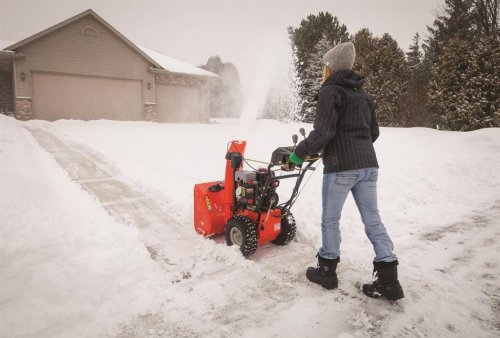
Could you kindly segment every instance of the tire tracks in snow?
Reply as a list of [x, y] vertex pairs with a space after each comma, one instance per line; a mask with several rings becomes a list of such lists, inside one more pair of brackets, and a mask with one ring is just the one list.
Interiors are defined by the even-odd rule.
[[[124, 181], [115, 175], [111, 174], [99, 164], [100, 159], [96, 158], [92, 151], [79, 144], [77, 145], [71, 144], [67, 141], [63, 142], [49, 131], [39, 128], [26, 127], [41, 147], [47, 151], [68, 174], [71, 180], [80, 185], [82, 189], [91, 195], [104, 207], [107, 212], [121, 223], [137, 227], [140, 231], [151, 258], [158, 262], [167, 270], [172, 270], [172, 266], [182, 266], [182, 262], [173, 262], [167, 257], [178, 257], [187, 252], [184, 243], [192, 237], [181, 224], [169, 216], [166, 211], [168, 208], [151, 199], [140, 191], [131, 187]], [[160, 229], [167, 227], [171, 230], [167, 239]]]

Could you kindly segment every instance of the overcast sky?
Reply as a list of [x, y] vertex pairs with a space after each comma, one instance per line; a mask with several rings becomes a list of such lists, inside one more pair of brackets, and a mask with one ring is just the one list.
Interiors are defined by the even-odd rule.
[[288, 0], [99, 0], [0, 0], [0, 40], [11, 40], [16, 42], [90, 8], [132, 41], [194, 65], [205, 64], [208, 57], [217, 54], [225, 61], [234, 63], [238, 68], [244, 82], [253, 81], [259, 64], [266, 63], [267, 59], [278, 63], [288, 52], [287, 26], [297, 27], [307, 15], [327, 11], [338, 17], [348, 28], [351, 34], [366, 26], [377, 36], [387, 32], [393, 36], [404, 50], [408, 48], [415, 33], [426, 34], [426, 25], [431, 25], [443, 0]]

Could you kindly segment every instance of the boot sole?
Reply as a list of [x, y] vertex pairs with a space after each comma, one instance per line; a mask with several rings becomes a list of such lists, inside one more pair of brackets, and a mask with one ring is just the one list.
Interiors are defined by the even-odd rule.
[[363, 293], [367, 296], [371, 298], [385, 298], [389, 300], [394, 301], [404, 298], [404, 295], [402, 287], [398, 280], [395, 285], [394, 285], [389, 288], [382, 288], [378, 290], [372, 290], [370, 284], [363, 285]]

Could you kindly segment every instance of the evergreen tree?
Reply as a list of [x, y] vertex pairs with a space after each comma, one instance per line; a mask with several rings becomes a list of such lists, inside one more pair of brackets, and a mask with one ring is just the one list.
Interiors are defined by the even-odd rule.
[[409, 48], [409, 52], [406, 53], [408, 65], [411, 73], [414, 73], [418, 71], [422, 61], [422, 53], [420, 49], [420, 35], [418, 32], [414, 35], [413, 39], [413, 43]]
[[427, 27], [430, 35], [424, 46], [426, 60], [430, 67], [436, 61], [438, 56], [440, 55], [450, 39], [456, 36], [460, 37], [462, 40], [466, 40], [470, 35], [470, 33], [473, 29], [474, 16], [473, 11], [473, 4], [474, 0], [445, 0], [445, 4], [443, 9], [443, 13], [437, 16], [432, 27]]
[[[474, 0], [445, 0], [444, 6], [441, 12], [435, 19], [432, 27], [426, 26], [430, 37], [424, 42], [423, 48], [425, 53], [423, 61], [423, 77], [428, 84], [431, 80], [432, 67], [435, 63], [450, 39], [457, 35], [464, 39], [469, 36], [472, 29], [473, 16], [472, 5]], [[428, 109], [432, 109], [432, 105], [428, 105]]]
[[406, 53], [407, 66], [408, 72], [407, 94], [403, 100], [403, 126], [432, 126], [431, 118], [426, 108], [427, 94], [426, 96], [427, 83], [428, 81], [424, 74], [423, 55], [420, 46], [420, 37], [419, 33], [416, 33], [413, 39], [413, 43], [409, 48], [409, 52]]
[[486, 38], [477, 42], [471, 41], [465, 41], [458, 35], [449, 41], [448, 45], [443, 51], [433, 68], [429, 94], [431, 106], [436, 113], [436, 118], [445, 129], [465, 131], [488, 127], [498, 126], [500, 111], [499, 103], [500, 91], [500, 51], [498, 42], [490, 38]]
[[220, 74], [223, 68], [223, 63], [221, 57], [218, 55], [214, 55], [216, 56], [211, 56], [207, 61], [206, 65], [205, 65], [201, 67], [205, 69], [216, 74]]
[[399, 126], [404, 124], [402, 110], [402, 100], [405, 96], [407, 91], [407, 71], [404, 52], [399, 47], [397, 43], [390, 35], [386, 33], [380, 38], [373, 38], [373, 48], [368, 54], [363, 62], [365, 70], [364, 74], [367, 78], [366, 90], [374, 97], [377, 107], [377, 113], [379, 124], [386, 126]]
[[397, 43], [389, 34], [385, 34], [380, 38], [374, 37], [368, 28], [363, 28], [354, 35], [353, 39], [356, 49], [356, 60], [353, 69], [367, 78], [367, 82], [364, 89], [373, 96], [377, 105], [377, 113], [380, 124], [386, 126], [406, 126], [408, 117], [407, 104], [408, 69], [405, 59], [405, 54], [399, 47]]
[[481, 36], [486, 36], [490, 37], [494, 40], [498, 40], [500, 37], [499, 24], [500, 0], [473, 0], [474, 8], [473, 13], [477, 30]]
[[206, 65], [199, 66], [202, 68], [220, 76], [220, 79], [212, 80], [209, 85], [210, 99], [210, 110], [213, 116], [222, 117], [237, 117], [240, 115], [242, 104], [242, 100], [241, 85], [238, 71], [235, 65], [231, 63], [223, 62], [220, 56], [216, 55], [209, 58]]
[[447, 128], [454, 130], [471, 130], [491, 126], [498, 126], [498, 48], [499, 44], [498, 23], [498, 0], [445, 0], [444, 13], [435, 20], [433, 28], [428, 28], [431, 35], [426, 43], [425, 72], [429, 75], [430, 83], [428, 90], [428, 106], [438, 123]]
[[347, 31], [347, 27], [339, 22], [338, 18], [327, 12], [321, 12], [317, 15], [309, 15], [306, 19], [302, 20], [298, 28], [289, 27], [288, 30], [292, 48], [295, 54], [296, 60], [295, 66], [297, 70], [300, 86], [299, 91], [303, 104], [300, 110], [300, 114], [303, 115], [303, 119], [310, 120], [313, 113], [311, 110], [314, 105], [313, 99], [317, 92], [313, 94], [316, 81], [323, 73], [317, 69], [322, 67], [320, 63], [323, 56], [318, 53], [318, 45], [322, 39], [321, 44], [327, 44], [332, 47], [338, 44], [349, 40], [349, 35]]
[[[211, 115], [217, 117], [222, 116], [222, 83], [221, 79], [214, 79], [209, 82], [209, 101], [210, 111]], [[206, 64], [199, 67], [218, 75], [220, 74], [223, 66], [222, 60], [218, 54], [209, 58]]]
[[363, 28], [355, 34], [353, 38], [353, 42], [355, 45], [356, 53], [356, 57], [353, 69], [366, 76], [371, 72], [367, 67], [367, 63], [368, 57], [370, 53], [374, 48], [374, 39], [372, 34], [368, 28]]
[[304, 72], [304, 78], [299, 93], [304, 100], [303, 105], [303, 121], [308, 122], [314, 122], [316, 112], [317, 96], [322, 84], [323, 69], [322, 58], [332, 47], [325, 35], [324, 37], [320, 39], [314, 48], [311, 56], [311, 60]]
[[239, 117], [242, 107], [242, 98], [241, 85], [238, 71], [235, 65], [231, 63], [224, 63], [220, 74], [222, 81], [222, 93], [221, 97], [222, 105], [221, 110], [223, 116], [232, 117]]
[[337, 17], [328, 12], [321, 12], [317, 15], [309, 15], [306, 19], [302, 20], [298, 28], [289, 27], [288, 30], [293, 49], [295, 50], [297, 57], [297, 66], [299, 77], [309, 65], [312, 60], [311, 55], [314, 51], [315, 47], [322, 38], [326, 37], [330, 44], [334, 46], [339, 43], [344, 42], [349, 40], [349, 36], [346, 26], [340, 23]]

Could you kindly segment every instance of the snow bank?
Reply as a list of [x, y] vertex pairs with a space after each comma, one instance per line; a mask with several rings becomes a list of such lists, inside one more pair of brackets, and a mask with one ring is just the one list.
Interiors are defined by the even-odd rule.
[[161, 286], [157, 265], [153, 263], [139, 237], [137, 229], [119, 224], [112, 218], [85, 192], [75, 183], [71, 182], [66, 174], [34, 141], [20, 123], [0, 114], [0, 213], [1, 217], [0, 238], [0, 336], [57, 337], [92, 337], [117, 331], [119, 324], [133, 315], [156, 309], [156, 296]]

